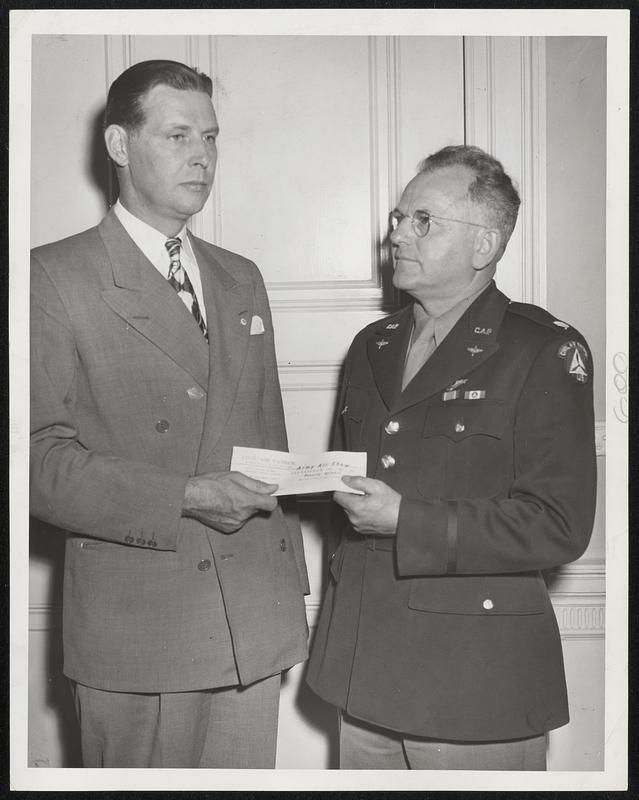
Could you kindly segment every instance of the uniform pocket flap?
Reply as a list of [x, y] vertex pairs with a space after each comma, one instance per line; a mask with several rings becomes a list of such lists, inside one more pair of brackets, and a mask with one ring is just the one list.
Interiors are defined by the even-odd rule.
[[462, 614], [487, 616], [498, 615], [522, 615], [543, 613], [547, 606], [547, 592], [542, 576], [537, 573], [522, 573], [509, 575], [489, 576], [438, 576], [412, 579], [408, 599], [408, 606], [415, 610], [437, 613]]
[[453, 440], [458, 441], [472, 435], [481, 434], [498, 438], [502, 437], [506, 421], [506, 412], [502, 403], [490, 401], [468, 401], [461, 403], [449, 404], [447, 403], [430, 407], [427, 413], [423, 433], [423, 437], [438, 436], [445, 436]]

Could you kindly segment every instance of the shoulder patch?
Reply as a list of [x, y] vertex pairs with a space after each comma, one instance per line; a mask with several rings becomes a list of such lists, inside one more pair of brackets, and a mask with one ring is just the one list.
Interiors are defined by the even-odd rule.
[[571, 379], [579, 383], [587, 383], [589, 376], [588, 365], [589, 357], [586, 347], [580, 342], [574, 340], [570, 340], [562, 343], [557, 352], [557, 356], [564, 361], [566, 372]]

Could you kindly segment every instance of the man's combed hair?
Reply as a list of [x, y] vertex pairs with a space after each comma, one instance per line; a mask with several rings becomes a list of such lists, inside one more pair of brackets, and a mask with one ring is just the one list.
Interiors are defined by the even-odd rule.
[[175, 89], [201, 91], [212, 97], [212, 81], [207, 75], [179, 62], [167, 60], [148, 60], [134, 65], [123, 72], [111, 85], [108, 95], [104, 121], [105, 128], [112, 124], [120, 125], [129, 131], [133, 131], [140, 127], [145, 121], [143, 106], [143, 100], [147, 93], [157, 85], [166, 85]]
[[468, 167], [475, 175], [475, 179], [469, 184], [468, 199], [485, 209], [491, 225], [495, 226], [503, 235], [497, 259], [501, 258], [516, 223], [520, 201], [519, 195], [511, 179], [505, 172], [501, 163], [480, 148], [474, 146], [459, 145], [444, 147], [421, 162], [418, 168], [418, 173], [429, 173], [445, 167], [459, 166]]

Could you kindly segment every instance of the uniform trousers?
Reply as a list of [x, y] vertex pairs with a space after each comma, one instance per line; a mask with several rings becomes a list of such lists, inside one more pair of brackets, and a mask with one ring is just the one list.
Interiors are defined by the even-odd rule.
[[274, 768], [275, 764], [280, 684], [281, 676], [277, 674], [245, 687], [238, 686], [198, 691], [153, 694], [104, 691], [71, 682], [80, 727], [83, 767], [140, 768]]
[[546, 738], [544, 734], [530, 738], [497, 742], [468, 742], [438, 741], [430, 738], [408, 736], [363, 722], [341, 711], [339, 724], [340, 732], [340, 769], [386, 769], [401, 770], [412, 769], [435, 770], [513, 770], [542, 771], [546, 769]]

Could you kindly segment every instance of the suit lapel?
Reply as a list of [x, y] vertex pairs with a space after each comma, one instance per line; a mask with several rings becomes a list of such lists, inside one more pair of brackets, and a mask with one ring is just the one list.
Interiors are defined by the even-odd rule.
[[106, 288], [102, 294], [104, 301], [132, 327], [155, 345], [190, 374], [204, 390], [208, 386], [209, 348], [192, 316], [177, 294], [138, 248], [111, 210], [98, 229], [106, 249], [113, 275], [113, 288]]
[[407, 387], [405, 391], [398, 396], [393, 409], [398, 410], [420, 402], [438, 392], [442, 392], [460, 378], [471, 372], [490, 358], [500, 349], [496, 340], [499, 328], [509, 301], [492, 283], [470, 307], [463, 315], [452, 330]]
[[209, 454], [215, 447], [225, 427], [234, 406], [248, 350], [251, 320], [253, 315], [254, 301], [252, 286], [238, 283], [210, 253], [205, 251], [192, 236], [191, 243], [200, 267], [209, 335], [209, 375], [207, 408], [198, 463], [204, 464]]
[[401, 311], [379, 322], [367, 343], [367, 352], [373, 375], [381, 397], [388, 408], [392, 407], [401, 383], [402, 375], [406, 353], [413, 326], [412, 304]]

